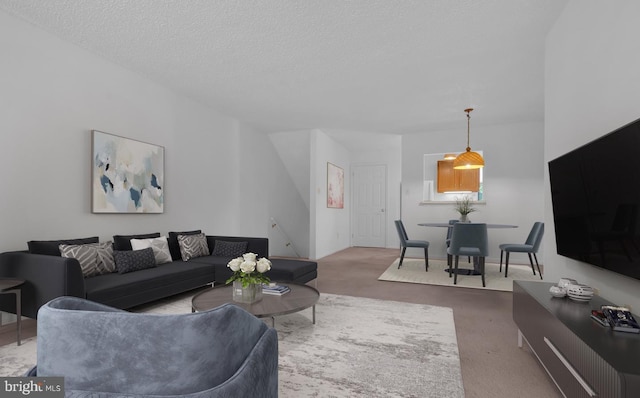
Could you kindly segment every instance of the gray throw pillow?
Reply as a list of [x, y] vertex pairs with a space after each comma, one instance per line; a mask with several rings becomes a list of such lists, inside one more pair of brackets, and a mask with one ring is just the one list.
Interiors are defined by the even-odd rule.
[[84, 277], [90, 277], [115, 272], [115, 263], [113, 257], [112, 241], [111, 242], [97, 243], [75, 245], [59, 244], [60, 256], [68, 258], [76, 258], [80, 264], [82, 272]]
[[131, 245], [133, 250], [139, 250], [150, 247], [152, 248], [156, 260], [156, 264], [158, 265], [166, 263], [173, 261], [170, 253], [167, 238], [166, 236], [162, 236], [158, 238], [142, 239], [131, 239]]
[[181, 260], [181, 254], [179, 245], [178, 240], [178, 235], [194, 235], [202, 233], [202, 230], [195, 230], [191, 231], [168, 232], [168, 243], [170, 252], [173, 260]]
[[114, 251], [115, 262], [118, 273], [122, 274], [130, 272], [138, 271], [149, 268], [156, 267], [156, 264], [153, 249], [150, 247], [140, 250]]
[[200, 257], [209, 255], [209, 250], [205, 233], [201, 233], [194, 235], [178, 235], [178, 241], [180, 249], [181, 255], [183, 261], [187, 261], [192, 258]]
[[98, 265], [101, 274], [107, 273], [111, 273], [116, 272], [116, 268], [113, 251], [113, 242], [109, 241], [107, 242], [95, 244], [97, 249]]
[[246, 251], [247, 245], [248, 247], [248, 242], [244, 241], [233, 242], [229, 241], [224, 241], [216, 240], [213, 251], [212, 256], [227, 257], [238, 257], [243, 255]]

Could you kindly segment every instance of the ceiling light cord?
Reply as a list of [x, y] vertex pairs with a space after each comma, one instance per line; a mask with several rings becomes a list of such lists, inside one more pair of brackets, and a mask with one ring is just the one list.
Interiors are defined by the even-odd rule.
[[453, 169], [478, 169], [484, 167], [484, 160], [480, 154], [476, 152], [471, 151], [470, 142], [470, 112], [473, 111], [473, 108], [464, 109], [467, 114], [467, 144], [466, 151], [460, 154], [454, 159], [453, 164]]
[[467, 140], [467, 144], [466, 151], [468, 152], [471, 150], [470, 145], [470, 112], [473, 111], [473, 108], [467, 108], [469, 109], [465, 109], [465, 111], [467, 114], [468, 123]]

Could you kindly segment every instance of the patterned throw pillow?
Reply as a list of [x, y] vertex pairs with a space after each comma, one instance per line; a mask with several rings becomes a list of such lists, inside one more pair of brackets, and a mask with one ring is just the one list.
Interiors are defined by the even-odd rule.
[[70, 245], [62, 244], [58, 246], [62, 257], [77, 259], [80, 264], [82, 272], [84, 277], [89, 277], [115, 272], [115, 265], [113, 257], [112, 242], [105, 242], [103, 243], [97, 243], [78, 245]]
[[113, 242], [109, 241], [107, 242], [95, 244], [97, 251], [98, 263], [98, 267], [101, 271], [101, 274], [107, 273], [111, 273], [116, 272], [116, 268], [113, 251]]
[[248, 247], [248, 242], [244, 241], [233, 242], [216, 240], [213, 251], [212, 256], [227, 257], [238, 257], [243, 255], [246, 251], [247, 245]]
[[141, 249], [142, 250], [120, 251], [114, 251], [115, 262], [118, 273], [122, 274], [141, 270], [154, 267], [156, 266], [153, 250], [150, 246], [149, 248]]
[[206, 235], [203, 233], [193, 235], [178, 235], [178, 241], [180, 249], [181, 255], [183, 261], [188, 261], [189, 259], [209, 255], [209, 251], [207, 243]]
[[158, 265], [170, 262], [172, 262], [172, 258], [169, 249], [168, 241], [166, 236], [162, 236], [158, 238], [144, 239], [131, 239], [130, 242], [133, 250], [139, 250], [151, 247], [153, 251], [156, 263]]
[[202, 230], [193, 230], [191, 231], [182, 231], [176, 232], [172, 231], [168, 232], [168, 237], [169, 249], [173, 260], [180, 260], [181, 258], [180, 247], [178, 241], [178, 235], [196, 235], [202, 233]]

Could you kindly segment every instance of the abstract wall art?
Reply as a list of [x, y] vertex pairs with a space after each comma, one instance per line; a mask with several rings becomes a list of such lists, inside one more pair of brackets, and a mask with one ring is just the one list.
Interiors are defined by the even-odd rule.
[[327, 161], [327, 208], [336, 208], [340, 209], [344, 208], [344, 170], [341, 168]]
[[164, 213], [164, 147], [93, 130], [92, 135], [92, 213]]

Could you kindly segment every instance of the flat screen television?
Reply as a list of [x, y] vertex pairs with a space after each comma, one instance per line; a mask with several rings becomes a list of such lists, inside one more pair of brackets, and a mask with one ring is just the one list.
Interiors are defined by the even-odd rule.
[[638, 237], [638, 209], [640, 205], [640, 119], [620, 128], [559, 157], [548, 163], [556, 242], [558, 254], [630, 277], [640, 279], [640, 241]]

